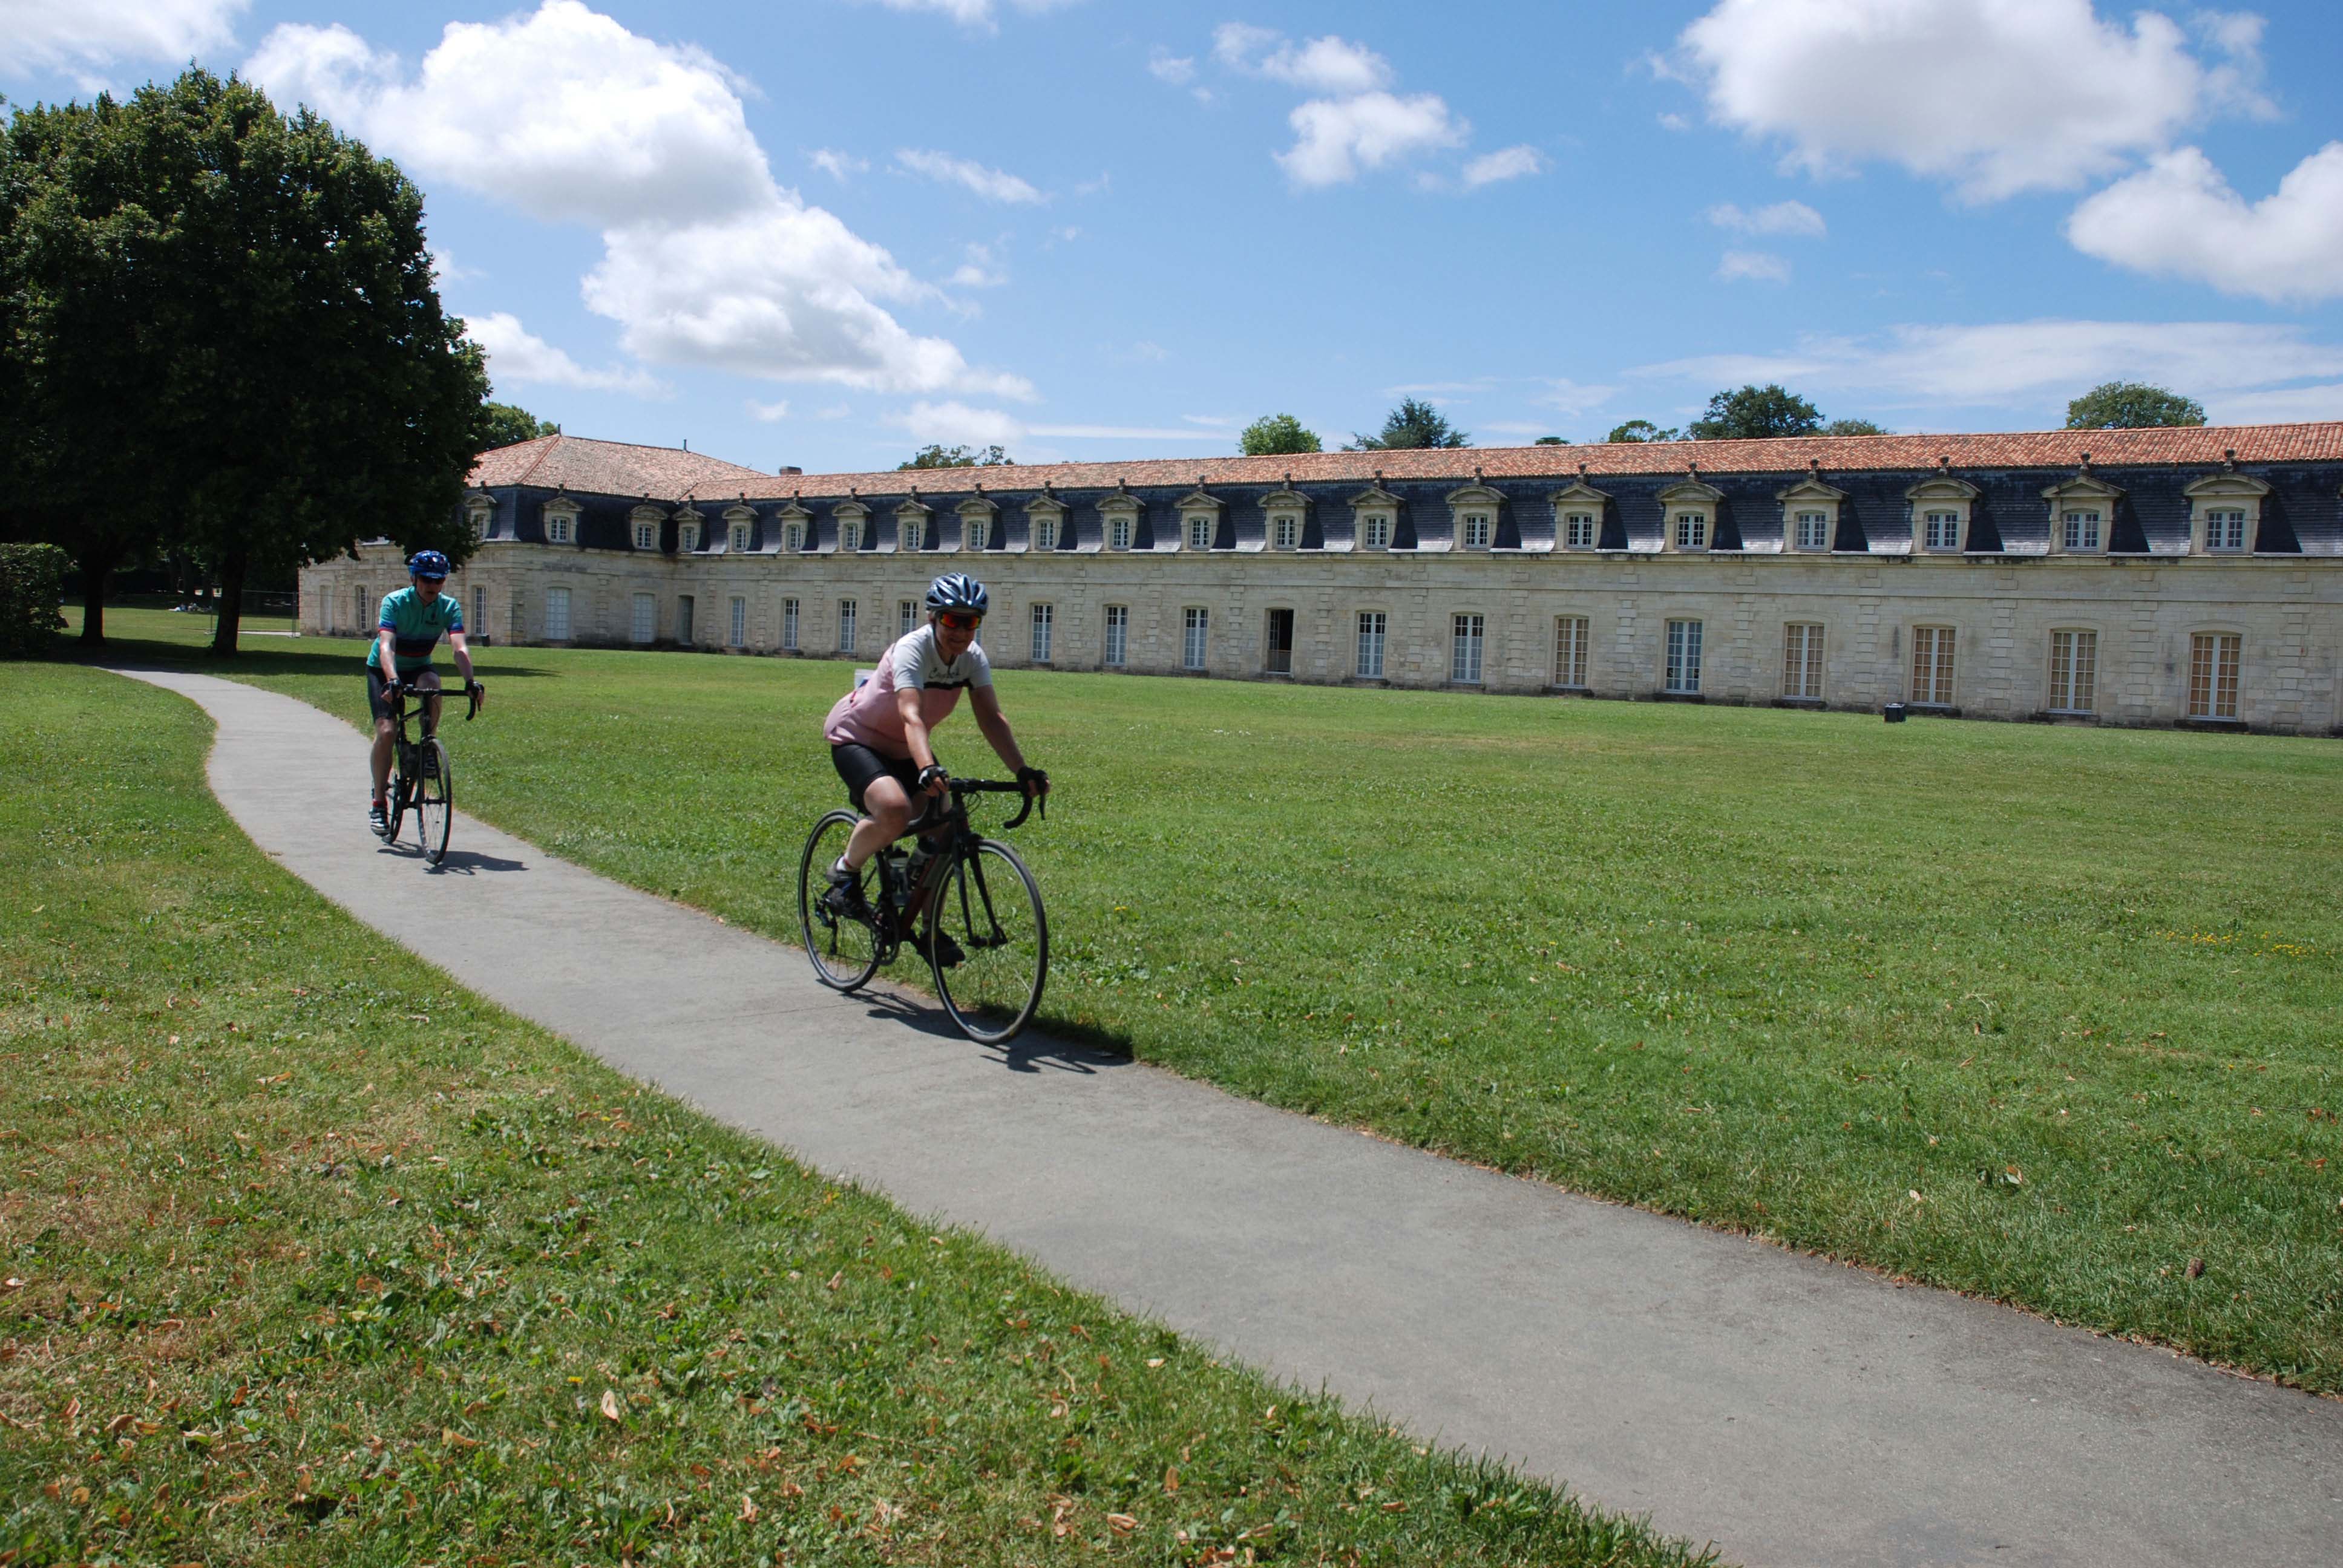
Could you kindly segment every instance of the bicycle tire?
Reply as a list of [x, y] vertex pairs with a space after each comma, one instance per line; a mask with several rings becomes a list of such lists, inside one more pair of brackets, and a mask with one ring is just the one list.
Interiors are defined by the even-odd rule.
[[412, 786], [404, 766], [394, 769], [390, 780], [387, 804], [387, 826], [381, 837], [385, 844], [396, 844], [408, 807]]
[[[880, 965], [879, 932], [873, 924], [833, 913], [822, 906], [821, 898], [829, 890], [828, 869], [839, 858], [860, 819], [855, 813], [840, 809], [828, 813], [815, 823], [801, 855], [798, 890], [802, 941], [819, 981], [829, 988], [849, 993], [867, 983]], [[880, 890], [877, 879], [877, 856], [864, 866], [861, 885], [866, 902], [873, 902]]]
[[[1037, 881], [1015, 851], [1004, 842], [980, 839], [973, 850], [958, 852], [937, 882], [922, 923], [938, 995], [954, 1023], [972, 1040], [984, 1044], [1002, 1044], [1025, 1029], [1038, 1009], [1046, 983], [1048, 962], [1048, 920]], [[949, 965], [937, 960], [942, 936], [961, 950], [959, 961]]]
[[417, 748], [423, 775], [417, 784], [415, 805], [418, 839], [427, 863], [437, 868], [444, 860], [453, 822], [452, 764], [443, 742], [433, 737]]

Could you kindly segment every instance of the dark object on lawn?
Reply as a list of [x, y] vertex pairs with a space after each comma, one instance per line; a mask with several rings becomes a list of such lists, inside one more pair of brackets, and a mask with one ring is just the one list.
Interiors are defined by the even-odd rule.
[[1899, 701], [1892, 701], [1885, 705], [1883, 711], [1884, 720], [1888, 723], [1900, 723], [1905, 721], [1907, 716], [1906, 705]]
[[2202, 1258], [2192, 1258], [2187, 1264], [2186, 1271], [2187, 1277], [2192, 1280], [2201, 1277], [2205, 1271], [2205, 1263]]

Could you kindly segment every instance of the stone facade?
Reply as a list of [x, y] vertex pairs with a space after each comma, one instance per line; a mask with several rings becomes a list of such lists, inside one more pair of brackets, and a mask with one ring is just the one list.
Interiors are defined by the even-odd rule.
[[[1875, 709], [1890, 701], [1981, 717], [2343, 732], [2343, 425], [2000, 437], [1911, 437], [1416, 453], [846, 476], [664, 475], [666, 493], [645, 498], [631, 474], [575, 469], [640, 449], [557, 437], [485, 457], [468, 503], [483, 543], [449, 586], [492, 642], [665, 645], [870, 661], [900, 631], [938, 571], [970, 570], [991, 588], [984, 646], [999, 666]], [[366, 635], [380, 594], [404, 583], [397, 548], [381, 544], [302, 574], [304, 631]], [[1971, 450], [1967, 467], [1906, 451], [1916, 443]]]

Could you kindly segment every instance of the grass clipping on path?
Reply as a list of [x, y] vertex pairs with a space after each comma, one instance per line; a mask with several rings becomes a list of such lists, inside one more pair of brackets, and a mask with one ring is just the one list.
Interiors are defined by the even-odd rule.
[[[1856, 715], [1007, 671], [1000, 689], [1026, 750], [1057, 785], [1051, 816], [1013, 834], [1049, 899], [1053, 959], [1040, 1028], [1107, 1042], [1238, 1093], [1500, 1168], [2005, 1301], [2106, 1332], [2144, 1337], [2329, 1394], [2343, 1392], [2343, 755], [2335, 741], [1938, 721], [1889, 727]], [[492, 708], [452, 737], [466, 809], [593, 869], [795, 941], [792, 879], [806, 828], [840, 798], [818, 723], [851, 673], [839, 663], [528, 648], [487, 652]], [[307, 652], [248, 655], [230, 673], [362, 719], [359, 642], [309, 640]], [[946, 762], [979, 772], [988, 755], [963, 717], [939, 736]]]
[[227, 822], [201, 783], [208, 724], [192, 706], [137, 684], [69, 668], [0, 668], [0, 1562], [993, 1563], [997, 1562], [1685, 1563], [1695, 1556], [1488, 1464], [1460, 1460], [1227, 1366], [963, 1234], [929, 1230], [873, 1196], [827, 1183], [457, 989], [269, 865]]

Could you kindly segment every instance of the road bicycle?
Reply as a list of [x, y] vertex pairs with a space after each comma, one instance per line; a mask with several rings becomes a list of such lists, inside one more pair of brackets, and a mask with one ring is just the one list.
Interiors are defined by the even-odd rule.
[[[412, 809], [417, 819], [416, 833], [425, 861], [435, 868], [445, 859], [453, 815], [452, 766], [446, 745], [438, 737], [430, 702], [423, 699], [416, 709], [420, 738], [409, 739], [407, 695], [427, 699], [441, 692], [437, 685], [419, 687], [408, 681], [387, 686], [385, 693], [395, 726], [395, 770], [388, 791], [383, 840], [397, 843], [406, 814]], [[475, 680], [464, 689], [468, 699], [467, 722], [479, 712], [484, 688]]]
[[1011, 1040], [1029, 1023], [1041, 998], [1048, 967], [1048, 925], [1041, 897], [1032, 874], [1008, 843], [979, 834], [968, 815], [968, 798], [994, 792], [1025, 795], [1023, 805], [1001, 830], [1019, 828], [1040, 801], [1046, 819], [1046, 798], [1016, 782], [949, 779], [947, 802], [932, 806], [906, 830], [911, 849], [898, 840], [867, 860], [859, 882], [870, 918], [861, 920], [830, 908], [828, 871], [840, 859], [862, 813], [834, 809], [816, 822], [800, 858], [799, 900], [804, 944], [821, 984], [851, 993], [909, 945], [928, 960], [938, 996], [953, 1022], [973, 1040], [993, 1045]]

